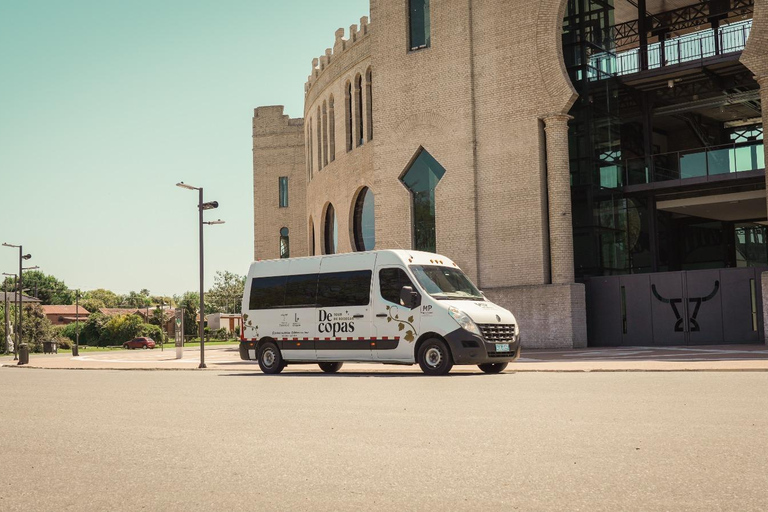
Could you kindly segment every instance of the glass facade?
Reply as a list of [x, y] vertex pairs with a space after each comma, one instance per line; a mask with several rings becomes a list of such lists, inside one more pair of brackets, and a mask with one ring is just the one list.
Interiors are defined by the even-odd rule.
[[[670, 13], [658, 13], [644, 35], [640, 25], [652, 22], [637, 16], [615, 22], [614, 0], [568, 0], [563, 33], [563, 45], [566, 68], [579, 96], [570, 113], [574, 119], [568, 124], [574, 237], [574, 263], [577, 278], [639, 273], [747, 266], [758, 260], [765, 266], [763, 231], [752, 207], [727, 198], [742, 191], [762, 189], [763, 181], [757, 174], [765, 165], [758, 85], [733, 51], [744, 45], [750, 24], [737, 9], [717, 21], [704, 17], [691, 21]], [[689, 42], [714, 44], [714, 33], [723, 35], [707, 56], [702, 53], [683, 59], [677, 51]], [[717, 207], [676, 208], [669, 205], [679, 198], [694, 203], [716, 193], [725, 197]], [[720, 59], [724, 65], [715, 72], [689, 66], [694, 58]], [[738, 32], [739, 39], [731, 46], [726, 35]], [[635, 16], [623, 4], [622, 16]], [[633, 66], [626, 65], [627, 56], [634, 56]], [[692, 0], [687, 6], [702, 6], [707, 7]], [[694, 8], [686, 15], [697, 16]], [[635, 27], [629, 38], [627, 28]]]
[[426, 48], [430, 46], [430, 11], [429, 0], [409, 0], [409, 37], [411, 51]]
[[375, 249], [375, 219], [374, 215], [375, 209], [374, 194], [368, 187], [364, 187], [359, 194], [355, 204], [353, 216], [354, 234], [355, 249], [358, 251], [370, 251]]
[[413, 241], [413, 246], [415, 250], [430, 252], [436, 252], [436, 223], [435, 200], [435, 190], [439, 182], [445, 173], [445, 169], [423, 148], [418, 152], [416, 157], [401, 179], [412, 195]]

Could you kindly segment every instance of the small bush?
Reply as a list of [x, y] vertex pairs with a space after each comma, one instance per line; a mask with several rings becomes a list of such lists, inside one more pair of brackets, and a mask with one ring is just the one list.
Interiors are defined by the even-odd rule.
[[54, 340], [58, 343], [58, 348], [63, 349], [70, 349], [72, 348], [74, 344], [72, 340], [67, 337], [63, 336], [59, 336]]
[[158, 343], [165, 343], [165, 336], [163, 330], [159, 326], [145, 323], [142, 327], [141, 335], [152, 338], [154, 340]]

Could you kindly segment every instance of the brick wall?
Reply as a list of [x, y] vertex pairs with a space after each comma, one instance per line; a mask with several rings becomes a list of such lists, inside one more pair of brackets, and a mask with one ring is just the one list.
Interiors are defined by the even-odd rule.
[[[290, 119], [283, 114], [283, 106], [272, 106], [255, 108], [253, 121], [254, 225], [254, 259], [274, 259], [279, 257], [279, 248], [280, 228], [285, 227], [289, 228], [290, 235], [290, 251], [292, 256], [304, 255], [307, 251], [306, 184], [303, 119]], [[282, 175], [288, 177], [289, 187], [289, 207], [279, 208], [279, 179]]]

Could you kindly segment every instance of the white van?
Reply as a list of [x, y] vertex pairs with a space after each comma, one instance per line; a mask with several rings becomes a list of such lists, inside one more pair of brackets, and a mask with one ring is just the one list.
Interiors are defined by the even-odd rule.
[[251, 265], [247, 278], [242, 305], [243, 325], [241, 332], [240, 355], [243, 360], [257, 360], [263, 373], [279, 374], [287, 364], [317, 363], [324, 372], [336, 373], [344, 362], [377, 362], [389, 364], [419, 364], [424, 373], [431, 375], [446, 375], [454, 365], [478, 365], [485, 373], [499, 373], [520, 354], [520, 331], [512, 313], [488, 301], [454, 262], [444, 256], [417, 251], [385, 250], [368, 252], [255, 262]]

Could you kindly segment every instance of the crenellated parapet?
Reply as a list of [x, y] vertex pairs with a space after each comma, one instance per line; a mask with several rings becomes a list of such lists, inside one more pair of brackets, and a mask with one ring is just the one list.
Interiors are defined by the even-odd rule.
[[335, 41], [332, 48], [327, 48], [322, 56], [312, 60], [312, 70], [305, 85], [305, 94], [308, 94], [311, 88], [330, 65], [340, 59], [342, 55], [348, 52], [361, 43], [370, 33], [369, 17], [365, 16], [360, 19], [359, 25], [355, 24], [350, 26], [348, 36], [345, 32], [345, 28], [339, 28], [335, 33]]

